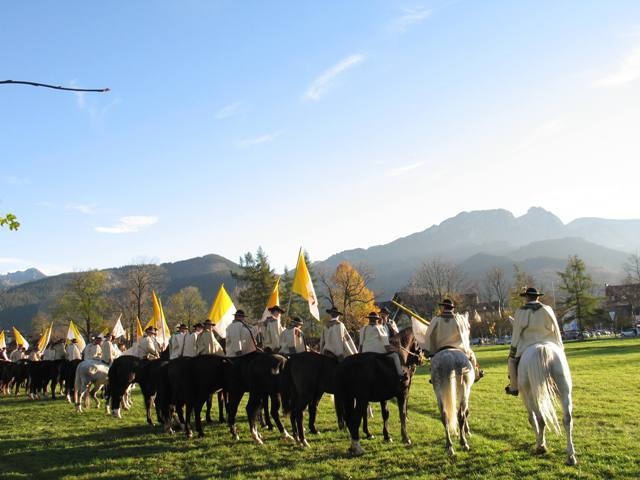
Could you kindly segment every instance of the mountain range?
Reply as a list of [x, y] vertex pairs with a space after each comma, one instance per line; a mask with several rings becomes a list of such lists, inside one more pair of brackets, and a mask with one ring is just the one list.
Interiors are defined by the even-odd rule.
[[[569, 255], [577, 255], [584, 260], [596, 282], [616, 283], [623, 278], [623, 265], [631, 253], [640, 250], [640, 220], [613, 220], [593, 218], [579, 218], [565, 225], [557, 216], [539, 207], [532, 207], [526, 214], [519, 217], [504, 209], [464, 212], [426, 229], [383, 245], [343, 251], [313, 264], [316, 270], [332, 271], [342, 261], [367, 265], [375, 277], [371, 286], [381, 300], [387, 299], [407, 284], [420, 264], [426, 259], [437, 258], [457, 264], [470, 280], [481, 280], [489, 268], [497, 266], [510, 273], [516, 263], [542, 284], [549, 285], [557, 278], [557, 271], [563, 270]], [[73, 273], [47, 277], [35, 269], [0, 276], [0, 327], [7, 328], [14, 325], [28, 328], [31, 319], [40, 309], [49, 310]], [[225, 283], [230, 291], [237, 286], [230, 273], [239, 271], [240, 267], [234, 262], [218, 255], [207, 255], [182, 261], [162, 264], [167, 274], [166, 288], [162, 295], [168, 296], [189, 285], [197, 286], [209, 303], [221, 283]], [[129, 266], [106, 269], [112, 289], [122, 288]]]

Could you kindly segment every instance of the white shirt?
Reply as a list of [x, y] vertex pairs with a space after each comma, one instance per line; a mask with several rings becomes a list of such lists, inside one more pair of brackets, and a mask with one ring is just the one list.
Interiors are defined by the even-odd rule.
[[102, 357], [102, 349], [101, 345], [98, 345], [93, 343], [86, 346], [84, 352], [83, 352], [85, 360], [93, 359], [100, 360]]
[[385, 347], [389, 346], [389, 339], [386, 327], [384, 325], [369, 325], [363, 326], [360, 330], [359, 338], [360, 350], [363, 353], [369, 352], [380, 353], [387, 353], [387, 349]]
[[196, 343], [197, 353], [198, 355], [211, 354], [224, 355], [224, 351], [221, 346], [218, 342], [214, 335], [212, 331], [205, 330], [199, 335]]
[[280, 347], [280, 335], [284, 329], [281, 325], [280, 320], [273, 317], [269, 317], [264, 321], [263, 332], [263, 345], [264, 349], [269, 348], [273, 351], [277, 351]]
[[144, 336], [139, 340], [138, 345], [138, 358], [146, 358], [155, 359], [159, 358], [159, 352], [157, 346], [157, 342], [152, 338], [148, 336]]
[[66, 347], [66, 359], [69, 361], [76, 360], [80, 360], [81, 358], [81, 353], [79, 348], [77, 344], [71, 343]]
[[42, 360], [47, 361], [53, 361], [55, 358], [55, 352], [52, 348], [48, 348], [43, 352], [42, 359]]
[[53, 347], [54, 353], [54, 360], [66, 359], [65, 358], [65, 347], [63, 343], [58, 343]]
[[31, 361], [40, 361], [41, 359], [41, 355], [38, 351], [34, 350], [33, 350], [29, 353], [28, 358]]
[[120, 356], [120, 351], [115, 344], [110, 341], [106, 341], [102, 347], [102, 361], [110, 365], [114, 360]]
[[22, 351], [17, 349], [12, 352], [10, 356], [10, 360], [13, 362], [17, 362], [25, 358], [25, 356], [24, 351]]
[[200, 334], [196, 332], [192, 332], [185, 335], [184, 341], [183, 356], [188, 357], [195, 357], [197, 354], [197, 339]]
[[563, 347], [560, 328], [552, 308], [539, 302], [530, 302], [516, 311], [513, 326], [513, 332], [511, 345], [512, 349], [516, 349], [515, 357], [521, 356], [528, 346], [542, 342], [551, 342]]
[[322, 353], [330, 352], [339, 357], [345, 357], [355, 354], [357, 350], [346, 328], [342, 322], [337, 319], [331, 319], [323, 331], [320, 342], [320, 349]]
[[243, 355], [257, 350], [250, 329], [243, 323], [239, 321], [234, 321], [227, 327], [226, 334], [226, 355], [229, 357], [233, 357]]
[[286, 354], [290, 354], [303, 352], [306, 350], [303, 335], [301, 331], [298, 327], [291, 327], [286, 329], [281, 333], [280, 340], [280, 352]]
[[178, 358], [182, 355], [184, 346], [184, 342], [186, 334], [181, 332], [178, 332], [171, 336], [169, 341], [170, 359]]
[[467, 317], [456, 313], [447, 314], [443, 313], [442, 315], [434, 317], [430, 323], [426, 333], [427, 341], [427, 350], [432, 356], [445, 347], [450, 347], [459, 349], [467, 353], [471, 352], [469, 336], [470, 336], [470, 329], [468, 323]]

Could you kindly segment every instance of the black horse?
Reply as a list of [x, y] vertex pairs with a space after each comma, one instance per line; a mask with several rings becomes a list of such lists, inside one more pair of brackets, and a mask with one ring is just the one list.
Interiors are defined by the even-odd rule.
[[227, 406], [228, 423], [232, 437], [237, 440], [239, 438], [235, 422], [238, 406], [245, 392], [249, 392], [249, 397], [246, 408], [251, 434], [256, 443], [262, 445], [263, 441], [256, 424], [259, 412], [266, 396], [271, 400], [271, 407], [270, 412], [277, 427], [284, 439], [291, 438], [282, 424], [279, 414], [280, 405], [279, 390], [279, 376], [286, 362], [286, 358], [281, 355], [257, 351], [242, 356], [229, 359], [225, 369], [225, 383], [229, 398]]
[[61, 363], [60, 368], [60, 376], [63, 383], [64, 381], [64, 388], [63, 392], [67, 401], [70, 403], [73, 403], [74, 394], [75, 390], [75, 375], [77, 368], [79, 364], [82, 360], [78, 359], [69, 361], [65, 360]]
[[29, 392], [33, 399], [41, 394], [46, 394], [47, 389], [51, 388], [51, 398], [55, 401], [55, 391], [60, 375], [60, 369], [64, 360], [43, 360], [28, 363], [30, 382]]
[[407, 328], [396, 335], [394, 342], [398, 347], [403, 369], [407, 375], [407, 380], [401, 383], [398, 380], [397, 373], [393, 364], [386, 354], [366, 353], [352, 355], [339, 364], [336, 373], [337, 386], [336, 393], [336, 401], [344, 411], [346, 421], [351, 437], [351, 445], [349, 452], [354, 455], [361, 455], [365, 452], [360, 445], [359, 430], [361, 422], [366, 415], [367, 407], [369, 402], [380, 402], [382, 408], [383, 424], [383, 435], [386, 441], [390, 440], [388, 429], [389, 411], [387, 407], [387, 401], [396, 397], [399, 410], [402, 440], [406, 445], [411, 443], [406, 426], [408, 396], [412, 378], [416, 368], [420, 363], [420, 351], [411, 329]]
[[[294, 437], [299, 443], [305, 447], [309, 445], [305, 437], [303, 422], [304, 409], [309, 408], [309, 431], [314, 434], [318, 433], [315, 424], [318, 403], [324, 393], [335, 393], [335, 374], [338, 363], [336, 357], [331, 357], [314, 352], [302, 352], [290, 356], [281, 375], [281, 393], [283, 406], [285, 414], [289, 413]], [[343, 426], [343, 414], [337, 410], [338, 424]]]
[[[202, 355], [195, 357], [182, 357], [170, 361], [167, 368], [166, 384], [159, 387], [158, 396], [163, 418], [165, 422], [165, 431], [171, 432], [171, 423], [174, 411], [177, 411], [179, 417], [184, 426], [187, 438], [192, 438], [191, 415], [195, 413], [195, 427], [200, 437], [204, 436], [202, 425], [201, 413], [205, 402], [208, 406], [207, 419], [210, 420], [210, 410], [212, 394], [217, 391], [221, 391], [224, 386], [226, 365], [229, 361], [224, 357], [216, 355]], [[186, 410], [186, 415], [182, 415], [183, 406]], [[218, 405], [222, 411], [224, 405]]]
[[[160, 380], [162, 367], [168, 363], [168, 360], [148, 360], [129, 355], [119, 357], [114, 360], [109, 370], [109, 382], [108, 387], [110, 398], [112, 414], [114, 417], [121, 418], [120, 407], [123, 398], [130, 386], [134, 383], [138, 383], [141, 389], [144, 399], [147, 423], [152, 426], [154, 425], [151, 415], [151, 409], [157, 390], [158, 384]], [[158, 417], [158, 421], [162, 424], [162, 419]]]

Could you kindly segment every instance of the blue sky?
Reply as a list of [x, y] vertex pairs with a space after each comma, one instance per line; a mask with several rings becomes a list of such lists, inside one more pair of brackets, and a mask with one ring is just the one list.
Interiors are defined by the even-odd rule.
[[424, 229], [464, 210], [506, 208], [520, 216], [532, 205], [548, 208], [566, 221], [583, 216], [640, 218], [637, 199], [640, 105], [640, 4], [636, 2], [308, 1], [248, 1], [64, 2], [7, 3], [0, 9], [0, 79], [28, 80], [85, 87], [111, 87], [110, 94], [76, 94], [18, 86], [0, 86], [0, 212], [16, 212], [23, 226], [18, 233], [0, 232], [0, 273], [35, 266], [48, 273], [122, 265], [140, 258], [166, 262], [215, 252], [234, 260], [261, 244], [278, 270], [294, 264], [301, 244], [316, 261], [344, 249], [379, 244]]

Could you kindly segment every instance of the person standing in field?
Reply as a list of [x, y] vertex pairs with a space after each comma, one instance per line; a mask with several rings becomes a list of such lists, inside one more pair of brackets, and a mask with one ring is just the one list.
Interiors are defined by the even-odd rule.
[[443, 310], [441, 314], [433, 318], [430, 323], [426, 333], [427, 342], [426, 343], [429, 356], [432, 357], [441, 350], [448, 348], [452, 348], [460, 350], [466, 354], [475, 370], [475, 382], [484, 376], [484, 372], [481, 370], [475, 355], [470, 346], [470, 330], [468, 322], [465, 317], [455, 312], [455, 303], [450, 299], [445, 299], [438, 304]]
[[519, 295], [524, 298], [526, 303], [516, 311], [513, 322], [512, 339], [508, 359], [508, 368], [509, 384], [505, 388], [506, 394], [518, 396], [518, 366], [520, 357], [527, 347], [537, 343], [546, 342], [554, 343], [563, 349], [561, 333], [554, 311], [550, 306], [543, 304], [538, 300], [545, 295], [532, 286]]

